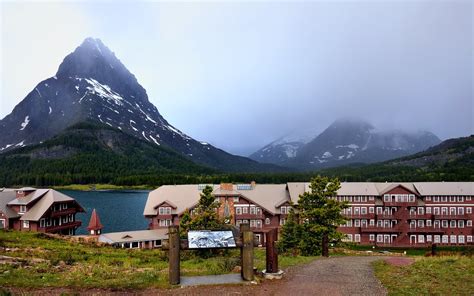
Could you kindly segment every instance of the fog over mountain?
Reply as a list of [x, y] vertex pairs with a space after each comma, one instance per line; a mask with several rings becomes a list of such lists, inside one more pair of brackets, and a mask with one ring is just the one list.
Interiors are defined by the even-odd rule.
[[180, 131], [198, 141], [205, 141], [232, 153], [247, 155], [296, 130], [313, 130], [316, 136], [338, 118], [357, 115], [382, 130], [430, 131], [442, 139], [464, 136], [474, 133], [473, 87], [473, 1], [405, 1], [257, 2], [160, 3], [156, 2], [127, 3], [59, 2], [1, 2], [1, 52], [0, 119], [4, 118], [44, 77], [53, 77], [63, 57], [89, 36], [97, 37], [120, 55], [120, 59], [146, 90], [151, 103], [159, 109], [161, 115]]

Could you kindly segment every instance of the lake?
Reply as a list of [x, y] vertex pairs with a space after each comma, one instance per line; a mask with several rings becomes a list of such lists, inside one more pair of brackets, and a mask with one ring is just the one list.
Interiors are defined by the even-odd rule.
[[87, 228], [93, 208], [95, 208], [104, 227], [102, 233], [135, 230], [142, 230], [147, 229], [149, 221], [143, 217], [143, 212], [149, 191], [128, 191], [124, 192], [118, 191], [91, 191], [89, 192], [64, 190], [63, 193], [72, 197], [85, 209], [86, 213], [77, 213], [76, 219], [82, 221], [82, 225], [76, 232], [76, 234], [88, 234]]

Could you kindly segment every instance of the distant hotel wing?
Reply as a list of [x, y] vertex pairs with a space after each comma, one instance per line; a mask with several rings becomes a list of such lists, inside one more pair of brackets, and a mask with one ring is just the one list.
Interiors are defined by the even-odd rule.
[[236, 246], [235, 239], [234, 239], [232, 231], [210, 231], [203, 230], [199, 231], [188, 231], [188, 245], [189, 249], [217, 248], [235, 248]]

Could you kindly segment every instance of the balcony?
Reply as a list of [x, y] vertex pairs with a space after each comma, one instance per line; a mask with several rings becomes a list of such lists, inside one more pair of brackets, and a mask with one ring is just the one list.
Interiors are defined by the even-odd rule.
[[395, 233], [401, 232], [401, 227], [398, 226], [400, 225], [397, 225], [393, 227], [381, 227], [375, 226], [365, 227], [361, 227], [361, 232], [364, 233], [370, 232], [371, 233]]
[[75, 214], [77, 211], [77, 209], [75, 208], [70, 208], [66, 209], [57, 211], [52, 211], [50, 215], [50, 217], [55, 217], [67, 215], [71, 214]]
[[245, 213], [237, 214], [236, 212], [235, 217], [235, 219], [241, 220], [245, 219], [246, 220], [254, 220], [256, 219], [263, 220], [266, 218], [264, 214], [263, 213], [255, 214]]
[[387, 219], [398, 219], [400, 215], [399, 216], [398, 212], [396, 212], [392, 214], [387, 214], [383, 213], [381, 214], [377, 214], [376, 216], [378, 220]]
[[413, 202], [383, 202], [384, 207], [385, 206], [396, 207], [405, 207], [414, 206], [418, 206], [418, 202], [416, 200]]
[[470, 219], [472, 218], [472, 214], [453, 215], [444, 214], [435, 214], [434, 217], [434, 219], [439, 220], [455, 220], [453, 219], [460, 220], [465, 220]]
[[63, 223], [62, 225], [50, 226], [43, 228], [45, 231], [46, 232], [56, 232], [64, 229], [75, 228], [79, 227], [81, 225], [81, 221], [72, 221], [74, 222]]
[[407, 232], [410, 233], [444, 233], [444, 232], [441, 228], [427, 227], [417, 227], [413, 228], [409, 228]]
[[406, 219], [411, 220], [422, 219], [427, 220], [431, 220], [433, 218], [433, 214], [409, 214], [406, 218]]
[[368, 213], [364, 214], [344, 214], [344, 216], [348, 219], [373, 219], [375, 218], [375, 214], [373, 213]]

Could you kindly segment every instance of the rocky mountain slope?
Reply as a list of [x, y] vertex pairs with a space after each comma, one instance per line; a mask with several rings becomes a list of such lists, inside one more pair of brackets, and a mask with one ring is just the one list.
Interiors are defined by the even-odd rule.
[[196, 163], [201, 164], [224, 171], [281, 171], [282, 169], [272, 165], [263, 165], [244, 157], [232, 155], [207, 143], [197, 141], [179, 130], [162, 117], [158, 110], [148, 99], [146, 91], [115, 55], [99, 39], [87, 38], [75, 51], [67, 56], [61, 64], [55, 76], [40, 82], [14, 109], [10, 114], [0, 121], [0, 153], [17, 148], [39, 143], [59, 134], [66, 128], [80, 122], [95, 121], [115, 128], [158, 147], [165, 146], [170, 148]]
[[[400, 131], [378, 131], [368, 122], [358, 119], [338, 119], [320, 134], [309, 141], [290, 142], [278, 141], [278, 146], [272, 143], [250, 156], [253, 159], [300, 169], [307, 170], [345, 165], [351, 163], [373, 163], [408, 155], [424, 150], [441, 142], [435, 135], [429, 132], [420, 132], [412, 133]], [[289, 153], [281, 153], [282, 148], [289, 146], [295, 148]]]

